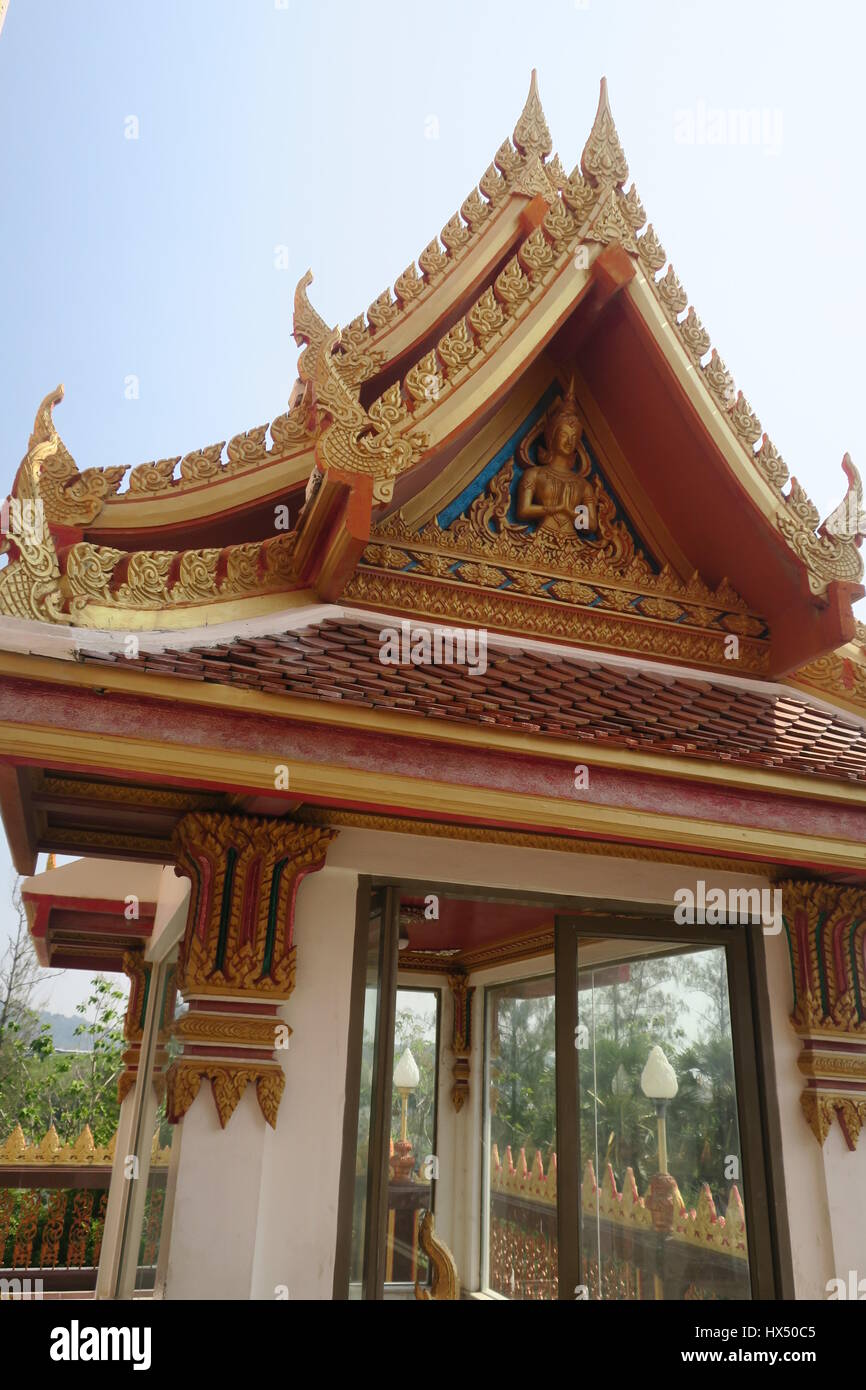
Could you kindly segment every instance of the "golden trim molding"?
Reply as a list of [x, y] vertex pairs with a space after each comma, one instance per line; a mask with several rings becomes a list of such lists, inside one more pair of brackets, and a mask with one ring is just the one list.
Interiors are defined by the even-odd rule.
[[[597, 856], [698, 867], [724, 872], [741, 873], [746, 870], [772, 879], [788, 870], [768, 860], [763, 862], [683, 852], [654, 846], [650, 847], [613, 841], [513, 830], [489, 826], [376, 814], [326, 807], [322, 808], [305, 805], [298, 809], [294, 816], [303, 823], [407, 833], [430, 837]], [[405, 961], [413, 953], [407, 951], [401, 959], [401, 970]]]
[[[497, 828], [525, 827], [551, 834], [558, 830], [599, 839], [617, 838], [623, 843], [665, 845], [669, 852], [700, 845], [707, 853], [741, 851], [744, 857], [824, 865], [860, 871], [863, 866], [863, 845], [855, 840], [697, 819], [688, 815], [663, 815], [545, 795], [533, 795], [487, 787], [440, 782], [426, 777], [359, 770], [351, 767], [281, 759], [288, 770], [293, 800], [330, 803], [375, 802], [435, 819], [463, 818]], [[90, 770], [104, 769], [109, 752], [114, 773], [203, 781], [211, 785], [266, 790], [273, 795], [276, 755], [209, 747], [187, 748], [152, 740], [94, 734], [11, 723], [0, 724], [0, 754], [80, 765]]]

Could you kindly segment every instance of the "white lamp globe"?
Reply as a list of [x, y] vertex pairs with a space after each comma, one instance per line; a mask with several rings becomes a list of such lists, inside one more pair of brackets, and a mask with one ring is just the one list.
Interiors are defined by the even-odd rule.
[[673, 1099], [679, 1090], [676, 1075], [661, 1047], [656, 1044], [651, 1051], [641, 1076], [641, 1089], [648, 1098], [654, 1101], [664, 1101]]
[[413, 1090], [418, 1086], [420, 1079], [420, 1072], [411, 1051], [407, 1047], [399, 1060], [394, 1072], [394, 1085], [399, 1089]]

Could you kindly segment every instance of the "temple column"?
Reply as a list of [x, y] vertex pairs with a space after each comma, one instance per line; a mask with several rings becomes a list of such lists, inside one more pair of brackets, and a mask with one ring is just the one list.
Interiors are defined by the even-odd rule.
[[324, 869], [304, 883], [298, 898], [294, 930], [299, 959], [299, 986], [288, 1007], [294, 1030], [288, 1051], [279, 1054], [285, 1065], [289, 1114], [267, 1138], [262, 1169], [261, 1192], [252, 1297], [268, 1301], [286, 1294], [292, 1300], [330, 1300], [333, 1290], [333, 1264], [337, 1233], [337, 1212], [342, 1155], [353, 956], [357, 907], [357, 873], [331, 866], [330, 858]]
[[[175, 1023], [172, 1034], [184, 1049], [168, 1071], [167, 1110], [170, 1121], [181, 1126], [166, 1293], [169, 1298], [250, 1298], [260, 1200], [262, 1168], [285, 1085], [284, 1061], [291, 1029], [279, 1012], [294, 990], [296, 959], [293, 931], [296, 896], [303, 877], [321, 868], [335, 832], [288, 821], [196, 812], [184, 817], [175, 830], [174, 849], [178, 870], [192, 880], [188, 919], [178, 961], [178, 987], [189, 1008]], [[208, 1082], [214, 1104], [194, 1103], [204, 1080]], [[219, 1260], [205, 1260], [206, 1250], [219, 1249]]]
[[[850, 1288], [863, 1280], [861, 1296], [866, 1296], [866, 1208], [858, 1196], [866, 1184], [866, 1047], [866, 892], [862, 888], [807, 881], [782, 883], [784, 921], [791, 953], [794, 1001], [791, 1023], [803, 1045], [796, 1063], [804, 1079], [799, 1099], [802, 1112], [820, 1148], [825, 1192], [812, 1194], [817, 1210], [824, 1206], [832, 1249], [823, 1274], [841, 1281], [847, 1290], [838, 1297], [857, 1297]], [[817, 1295], [826, 1297], [829, 1289], [822, 1288]]]

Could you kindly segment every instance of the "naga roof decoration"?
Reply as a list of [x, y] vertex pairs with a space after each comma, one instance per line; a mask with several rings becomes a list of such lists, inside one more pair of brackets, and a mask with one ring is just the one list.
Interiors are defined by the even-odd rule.
[[365, 314], [358, 314], [342, 332], [343, 374], [358, 384], [370, 378], [407, 346], [406, 339], [394, 332], [442, 289], [450, 295], [449, 276], [486, 242], [501, 250], [503, 239], [513, 237], [519, 225], [515, 218], [507, 216], [511, 193], [529, 199], [540, 196], [551, 205], [567, 179], [558, 156], [551, 157], [553, 145], [538, 93], [537, 76], [533, 68], [529, 93], [511, 139], [504, 140], [479, 182], [452, 217], [412, 263], [396, 278], [392, 292], [386, 288], [371, 304]]
[[[227, 442], [223, 441], [180, 456], [131, 466], [79, 469], [59, 435], [53, 419], [53, 408], [63, 400], [64, 388], [60, 385], [40, 402], [27, 457], [34, 470], [46, 520], [59, 526], [87, 527], [96, 521], [106, 500], [131, 501], [145, 494], [171, 494], [240, 474], [312, 449], [313, 437], [307, 426], [307, 413], [301, 401], [273, 421], [238, 434]], [[128, 489], [117, 496], [125, 477]]]
[[[15, 501], [44, 507], [45, 528], [1, 539], [8, 563], [0, 572], [0, 614], [87, 626], [147, 626], [195, 625], [208, 605], [242, 602], [241, 612], [261, 612], [308, 596], [452, 617], [514, 630], [717, 665], [726, 633], [739, 635], [747, 671], [768, 672], [768, 622], [718, 577], [708, 584], [676, 555], [659, 553], [629, 532], [600, 470], [581, 466], [582, 421], [572, 459], [542, 476], [525, 440], [509, 464], [496, 470], [460, 515], [410, 520], [406, 507], [501, 404], [579, 307], [591, 319], [623, 286], [657, 335], [712, 428], [737, 484], [791, 557], [814, 604], [840, 613], [838, 631], [850, 633], [850, 600], [859, 596], [864, 506], [859, 474], [845, 455], [846, 497], [824, 522], [800, 485], [787, 469], [711, 342], [644, 212], [613, 121], [604, 79], [592, 128], [576, 168], [567, 176], [554, 150], [533, 74], [524, 110], [477, 187], [396, 284], [342, 331], [327, 325], [308, 300], [309, 271], [296, 289], [293, 332], [299, 347], [298, 378], [287, 413], [223, 443], [133, 468], [79, 469], [57, 433], [52, 414], [63, 388], [44, 398], [12, 492]], [[574, 501], [580, 491], [597, 524], [576, 542], [548, 527], [540, 496], [556, 485]], [[277, 535], [233, 525], [231, 545], [215, 519], [252, 515], [252, 507], [292, 497], [292, 529]], [[863, 662], [816, 640], [810, 648], [833, 672], [812, 678], [858, 689]], [[159, 523], [169, 535], [204, 537], [204, 543], [153, 551], [149, 533]], [[555, 353], [547, 364], [552, 382], [569, 380]], [[552, 425], [549, 410], [535, 432]]]

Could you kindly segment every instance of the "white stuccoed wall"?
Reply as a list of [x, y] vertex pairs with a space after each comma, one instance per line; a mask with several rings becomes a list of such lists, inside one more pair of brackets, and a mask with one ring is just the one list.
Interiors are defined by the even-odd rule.
[[825, 1298], [825, 1283], [832, 1275], [833, 1253], [822, 1152], [807, 1123], [799, 1103], [805, 1080], [796, 1065], [802, 1046], [789, 1020], [793, 1007], [793, 992], [787, 935], [784, 931], [777, 935], [764, 937], [780, 1124], [782, 1135], [782, 1155], [772, 1155], [776, 1161], [782, 1158], [796, 1298], [801, 1299]]
[[184, 1117], [181, 1154], [174, 1205], [165, 1295], [167, 1299], [248, 1300], [251, 1290], [264, 1156], [274, 1136], [263, 1120], [254, 1089], [248, 1086], [225, 1130], [221, 1129], [209, 1082], [203, 1081], [198, 1095]]
[[301, 882], [296, 905], [294, 938], [297, 949], [296, 991], [280, 1012], [293, 1030], [287, 1053], [277, 1053], [286, 1071], [286, 1086], [279, 1110], [277, 1126], [266, 1149], [261, 1174], [261, 1199], [254, 1228], [255, 1263], [250, 1296], [257, 1299], [274, 1299], [277, 1286], [286, 1286], [291, 1300], [332, 1298], [340, 1168], [342, 1153], [347, 1042], [357, 891], [357, 874], [327, 865]]
[[835, 1119], [823, 1146], [819, 1146], [799, 1106], [805, 1080], [796, 1065], [802, 1046], [789, 1021], [793, 1006], [793, 991], [787, 941], [785, 934], [767, 938], [767, 964], [782, 1137], [784, 1169], [796, 1294], [797, 1299], [827, 1299], [827, 1281], [840, 1277], [848, 1285], [849, 1271], [857, 1271], [859, 1279], [866, 1279], [866, 1204], [860, 1195], [866, 1192], [866, 1132], [862, 1135], [856, 1151], [849, 1150]]
[[[833, 1248], [833, 1267], [829, 1277], [842, 1280], [846, 1289], [845, 1297], [852, 1298], [852, 1288], [859, 1287], [857, 1298], [866, 1300], [866, 1189], [866, 1132], [862, 1133], [856, 1150], [852, 1152], [848, 1148], [838, 1123], [834, 1122], [823, 1149], [824, 1169], [826, 1181], [827, 1201]], [[823, 1288], [819, 1297], [828, 1297]]]

